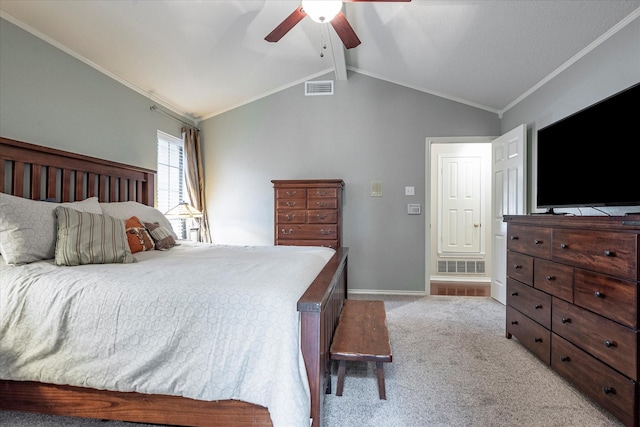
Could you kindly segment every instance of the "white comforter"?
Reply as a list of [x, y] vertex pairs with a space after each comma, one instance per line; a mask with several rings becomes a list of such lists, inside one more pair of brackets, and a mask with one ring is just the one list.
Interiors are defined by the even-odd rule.
[[332, 249], [308, 247], [235, 247], [185, 243], [168, 251], [154, 251], [134, 254], [139, 262], [123, 265], [92, 265], [73, 267], [59, 267], [48, 261], [12, 267], [0, 262], [0, 378], [90, 387], [100, 389], [183, 396], [203, 400], [237, 399], [268, 407], [274, 426], [308, 426], [310, 406], [308, 382], [299, 344], [299, 315], [296, 309], [297, 300], [333, 254]]

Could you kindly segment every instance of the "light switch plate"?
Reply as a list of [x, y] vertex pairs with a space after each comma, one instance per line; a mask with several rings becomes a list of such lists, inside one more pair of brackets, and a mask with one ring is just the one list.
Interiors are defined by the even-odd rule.
[[413, 186], [406, 186], [405, 189], [405, 195], [412, 196], [410, 195], [415, 195], [415, 187]]
[[382, 197], [382, 181], [372, 181], [371, 184], [371, 197]]

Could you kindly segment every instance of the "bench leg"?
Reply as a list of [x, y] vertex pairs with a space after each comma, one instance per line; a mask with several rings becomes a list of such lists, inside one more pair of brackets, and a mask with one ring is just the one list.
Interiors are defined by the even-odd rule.
[[344, 360], [340, 360], [339, 362], [338, 375], [337, 386], [336, 395], [338, 396], [342, 396], [346, 366], [346, 361]]
[[384, 377], [383, 362], [376, 362], [377, 372], [378, 382], [379, 394], [379, 398], [386, 401], [385, 381]]

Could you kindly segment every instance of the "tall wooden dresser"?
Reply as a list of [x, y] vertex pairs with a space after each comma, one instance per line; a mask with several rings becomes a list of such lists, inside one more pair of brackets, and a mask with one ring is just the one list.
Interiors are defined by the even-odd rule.
[[341, 246], [342, 236], [342, 197], [344, 182], [340, 179], [328, 179], [324, 180], [273, 180], [274, 192], [274, 245], [315, 246], [337, 248]]
[[515, 337], [524, 346], [591, 399], [610, 412], [626, 426], [638, 427], [640, 402], [639, 375], [640, 371], [639, 294], [640, 215], [616, 217], [593, 217], [542, 215], [506, 216], [507, 228], [507, 283], [506, 338]]

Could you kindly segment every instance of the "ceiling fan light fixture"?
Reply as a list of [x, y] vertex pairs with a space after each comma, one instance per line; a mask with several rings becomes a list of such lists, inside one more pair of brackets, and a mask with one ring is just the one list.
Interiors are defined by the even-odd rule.
[[302, 0], [302, 10], [314, 21], [320, 23], [325, 23], [329, 22], [341, 11], [342, 5], [342, 1], [322, 0]]

